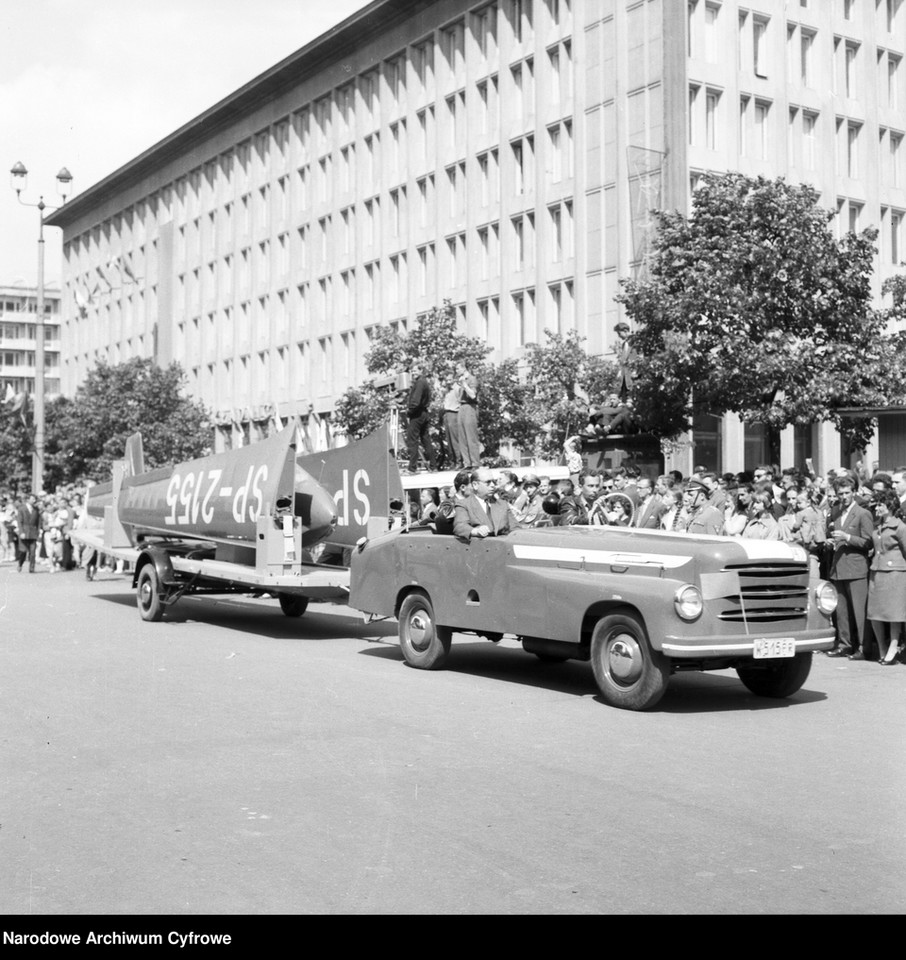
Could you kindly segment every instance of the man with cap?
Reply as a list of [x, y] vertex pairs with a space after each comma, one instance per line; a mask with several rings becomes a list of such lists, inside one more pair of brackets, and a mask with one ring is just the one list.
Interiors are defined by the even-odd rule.
[[723, 527], [724, 518], [720, 511], [711, 505], [709, 501], [710, 491], [708, 485], [699, 480], [691, 479], [686, 483], [683, 495], [683, 501], [687, 516], [685, 524], [685, 532], [689, 533], [711, 535], [719, 535]]
[[540, 494], [540, 480], [536, 475], [530, 473], [523, 475], [522, 484], [522, 491], [518, 494], [513, 503], [511, 509], [515, 519], [516, 526], [521, 528], [535, 526], [543, 512], [542, 507], [543, 498]]

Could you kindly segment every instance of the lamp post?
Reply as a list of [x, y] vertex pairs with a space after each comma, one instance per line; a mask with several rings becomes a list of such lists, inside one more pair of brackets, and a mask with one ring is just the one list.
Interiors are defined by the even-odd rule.
[[[41, 195], [37, 204], [28, 203], [22, 199], [21, 194], [27, 184], [28, 171], [20, 161], [10, 169], [11, 183], [20, 204], [39, 209], [39, 219], [37, 286], [36, 307], [37, 311], [35, 360], [34, 439], [32, 490], [39, 497], [43, 491], [44, 481], [45, 388], [44, 377], [45, 371], [45, 340], [44, 238], [43, 233], [45, 209], [55, 210], [60, 207], [46, 204]], [[64, 166], [56, 176], [59, 193], [64, 203], [73, 177]]]

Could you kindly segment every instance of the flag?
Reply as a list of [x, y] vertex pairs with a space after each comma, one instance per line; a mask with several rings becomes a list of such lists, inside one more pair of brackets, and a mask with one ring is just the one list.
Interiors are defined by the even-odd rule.
[[15, 399], [15, 392], [11, 384], [7, 382], [5, 395], [4, 399], [4, 403], [11, 404]]
[[138, 282], [131, 264], [131, 258], [127, 253], [126, 257], [121, 257], [120, 262], [121, 270], [126, 276], [130, 282], [134, 283]]
[[99, 264], [96, 268], [96, 272], [103, 281], [111, 292], [113, 289], [113, 285], [110, 281], [106, 273], [104, 268]]
[[28, 427], [28, 408], [29, 394], [22, 392], [15, 394], [11, 408], [12, 413], [18, 413], [24, 425]]
[[84, 319], [88, 316], [88, 308], [90, 301], [90, 297], [87, 298], [77, 286], [74, 290], [74, 295], [80, 317]]

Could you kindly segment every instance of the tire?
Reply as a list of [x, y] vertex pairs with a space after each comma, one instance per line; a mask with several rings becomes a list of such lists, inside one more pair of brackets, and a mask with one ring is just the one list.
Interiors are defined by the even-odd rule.
[[281, 609], [286, 616], [295, 618], [300, 617], [305, 613], [309, 602], [309, 598], [304, 596], [281, 594], [278, 597]]
[[591, 660], [595, 678], [603, 699], [611, 706], [633, 710], [643, 710], [653, 707], [662, 697], [669, 681], [670, 667], [667, 658], [652, 649], [642, 622], [630, 613], [608, 615], [599, 620], [594, 629], [591, 640]]
[[449, 653], [452, 636], [452, 628], [436, 625], [433, 608], [428, 597], [421, 593], [411, 593], [404, 599], [399, 612], [399, 633], [400, 645], [406, 662], [411, 666], [427, 670], [440, 668], [444, 663]]
[[164, 606], [160, 581], [154, 566], [149, 563], [144, 566], [139, 574], [137, 584], [137, 603], [141, 618], [146, 621], [155, 622], [162, 620], [164, 612]]
[[786, 698], [797, 692], [804, 684], [810, 672], [813, 654], [809, 652], [776, 661], [765, 667], [737, 667], [737, 674], [744, 685], [753, 693], [759, 696], [774, 698]]

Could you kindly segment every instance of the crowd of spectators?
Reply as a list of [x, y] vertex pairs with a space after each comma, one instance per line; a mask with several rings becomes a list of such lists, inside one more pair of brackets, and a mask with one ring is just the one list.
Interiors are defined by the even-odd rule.
[[433, 497], [430, 490], [422, 491], [422, 506], [412, 521], [428, 522], [423, 505], [431, 498], [431, 522], [451, 533], [458, 503], [463, 523], [457, 534], [468, 534], [467, 513], [474, 528], [483, 513], [468, 502], [479, 487], [486, 514], [499, 502], [507, 505], [507, 523], [495, 522], [497, 536], [515, 528], [580, 525], [632, 527], [668, 531], [683, 535], [720, 535], [746, 539], [783, 541], [800, 545], [809, 557], [812, 573], [834, 583], [838, 597], [836, 646], [827, 655], [862, 660], [876, 659], [888, 666], [901, 661], [906, 640], [906, 465], [890, 471], [835, 468], [822, 475], [764, 464], [749, 472], [718, 474], [699, 467], [687, 478], [675, 470], [656, 477], [643, 476], [633, 465], [611, 470], [582, 469], [573, 479], [556, 480], [528, 473], [520, 480], [508, 470], [489, 477], [487, 469], [459, 472], [453, 485]]
[[71, 537], [72, 530], [94, 525], [86, 510], [83, 492], [71, 485], [39, 498], [28, 492], [18, 493], [0, 490], [0, 563], [15, 563], [17, 571], [33, 573], [42, 567], [51, 573], [98, 565], [98, 561], [93, 552], [74, 542]]

